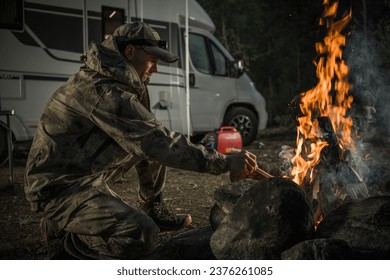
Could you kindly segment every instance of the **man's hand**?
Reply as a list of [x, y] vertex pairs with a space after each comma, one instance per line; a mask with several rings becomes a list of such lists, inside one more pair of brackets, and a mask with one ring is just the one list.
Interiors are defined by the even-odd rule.
[[238, 153], [229, 156], [230, 168], [230, 179], [232, 182], [240, 180], [248, 177], [248, 175], [252, 173], [257, 169], [257, 165], [256, 156], [253, 154], [245, 150]]

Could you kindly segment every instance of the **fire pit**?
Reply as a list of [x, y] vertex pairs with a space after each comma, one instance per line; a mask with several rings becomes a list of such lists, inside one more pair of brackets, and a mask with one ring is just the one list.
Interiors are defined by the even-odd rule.
[[326, 28], [327, 32], [323, 41], [316, 44], [318, 58], [316, 62], [318, 83], [314, 88], [302, 94], [290, 104], [297, 123], [296, 148], [284, 147], [280, 154], [285, 160], [281, 174], [269, 174], [265, 172], [254, 173], [247, 179], [221, 186], [214, 194], [215, 203], [210, 213], [210, 226], [200, 232], [196, 230], [174, 238], [173, 243], [185, 258], [197, 258], [190, 252], [199, 252], [200, 247], [204, 257], [222, 259], [293, 259], [297, 260], [350, 259], [390, 259], [390, 192], [387, 185], [384, 192], [379, 183], [381, 175], [386, 175], [389, 183], [389, 175], [375, 172], [376, 166], [372, 159], [370, 147], [365, 141], [368, 137], [362, 137], [360, 126], [367, 126], [373, 119], [371, 115], [375, 110], [362, 105], [364, 116], [368, 116], [366, 124], [364, 119], [354, 122], [357, 118], [350, 112], [354, 105], [354, 97], [351, 86], [348, 81], [349, 69], [341, 56], [347, 38], [341, 33], [352, 17], [352, 11], [343, 14], [341, 18], [337, 17], [338, 0], [326, 0], [320, 25]]
[[318, 83], [314, 88], [301, 94], [291, 105], [294, 110], [297, 123], [297, 133], [296, 148], [292, 149], [294, 153], [285, 158], [291, 159], [284, 179], [276, 178], [242, 182], [229, 186], [225, 186], [216, 192], [216, 203], [210, 215], [211, 225], [215, 229], [210, 242], [212, 251], [217, 258], [226, 259], [373, 259], [390, 258], [390, 196], [386, 196], [370, 187], [366, 163], [363, 159], [368, 158], [368, 151], [363, 148], [362, 139], [358, 128], [350, 111], [353, 106], [354, 97], [351, 93], [352, 86], [348, 82], [349, 69], [341, 56], [347, 38], [341, 33], [352, 17], [352, 11], [345, 13], [341, 18], [337, 18], [338, 1], [324, 1], [324, 12], [319, 24], [327, 29], [327, 33], [323, 41], [316, 44], [318, 58], [316, 62]]
[[223, 259], [357, 259], [390, 259], [390, 196], [372, 196], [367, 198], [349, 201], [329, 212], [316, 227], [314, 218], [315, 208], [309, 196], [291, 180], [280, 178], [273, 178], [260, 181], [248, 179], [222, 186], [215, 193], [215, 204], [210, 214], [210, 223], [214, 230], [210, 240], [211, 249], [216, 258]]

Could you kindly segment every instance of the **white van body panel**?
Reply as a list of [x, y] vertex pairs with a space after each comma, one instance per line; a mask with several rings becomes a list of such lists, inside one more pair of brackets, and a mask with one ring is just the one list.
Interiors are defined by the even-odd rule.
[[[154, 74], [149, 85], [152, 112], [169, 128], [182, 133], [187, 133], [187, 125], [184, 47], [185, 2], [181, 0], [100, 0], [24, 0], [25, 23], [23, 32], [0, 29], [0, 82], [1, 107], [4, 110], [15, 110], [15, 115], [11, 117], [11, 128], [17, 141], [29, 140], [33, 138], [35, 129], [47, 102], [55, 90], [65, 82], [67, 78], [78, 70], [81, 65], [80, 57], [91, 40], [100, 40], [102, 20], [101, 15], [103, 6], [113, 7], [123, 9], [127, 22], [134, 20], [142, 20], [148, 23], [158, 31], [163, 39], [168, 41], [170, 51], [178, 54], [180, 58], [179, 62], [174, 64], [160, 64], [158, 68], [159, 72]], [[237, 78], [205, 74], [198, 71], [190, 60], [190, 72], [195, 75], [195, 84], [190, 91], [191, 133], [211, 131], [221, 126], [228, 107], [235, 104], [246, 103], [254, 107], [259, 118], [259, 129], [264, 129], [267, 121], [264, 98], [258, 93], [245, 73]], [[190, 32], [203, 35], [215, 44], [229, 61], [233, 61], [232, 57], [223, 47], [212, 34], [216, 28], [208, 15], [196, 1], [189, 0], [189, 16]], [[38, 26], [60, 26], [59, 19], [67, 23], [60, 34], [47, 35]], [[70, 45], [68, 50], [60, 49], [63, 45]], [[0, 121], [5, 122], [5, 118], [0, 116]]]

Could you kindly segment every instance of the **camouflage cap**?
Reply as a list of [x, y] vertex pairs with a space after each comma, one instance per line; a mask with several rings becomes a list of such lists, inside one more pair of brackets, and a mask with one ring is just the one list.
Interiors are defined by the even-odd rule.
[[161, 40], [159, 34], [147, 24], [143, 22], [136, 21], [136, 22], [127, 23], [120, 26], [114, 31], [113, 36], [115, 40], [119, 43], [127, 43], [138, 46], [142, 46], [145, 51], [150, 54], [155, 56], [159, 59], [165, 62], [169, 63], [173, 63], [177, 61], [179, 57], [167, 51], [167, 45], [166, 41]]

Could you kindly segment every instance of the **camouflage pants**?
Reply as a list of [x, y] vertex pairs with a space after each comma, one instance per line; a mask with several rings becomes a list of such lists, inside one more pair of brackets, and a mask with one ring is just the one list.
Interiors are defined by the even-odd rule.
[[139, 195], [141, 200], [145, 200], [154, 197], [159, 197], [161, 192], [165, 186], [166, 172], [166, 166], [150, 161], [144, 160], [135, 166], [138, 175], [139, 187]]
[[46, 240], [49, 259], [136, 259], [141, 257], [151, 249], [155, 237], [160, 230], [152, 219], [126, 203], [107, 188], [98, 188], [89, 186], [80, 191], [72, 191], [48, 202], [44, 207], [44, 216], [41, 224], [42, 232]]

